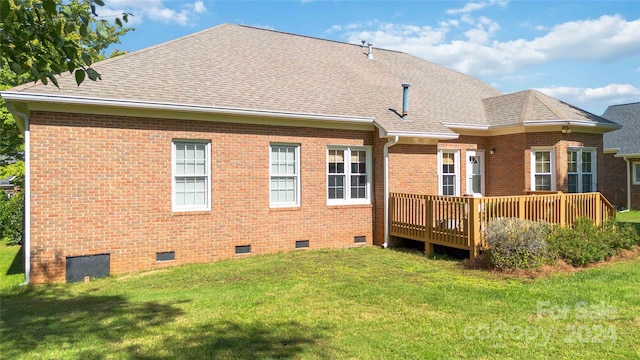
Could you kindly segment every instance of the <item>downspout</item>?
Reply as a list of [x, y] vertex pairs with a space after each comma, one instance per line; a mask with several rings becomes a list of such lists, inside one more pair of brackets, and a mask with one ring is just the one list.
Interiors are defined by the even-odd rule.
[[15, 109], [15, 107], [10, 104], [6, 104], [7, 108], [11, 111], [12, 114], [22, 117], [24, 120], [24, 149], [25, 176], [24, 183], [24, 210], [23, 219], [24, 223], [23, 236], [24, 263], [25, 277], [25, 281], [20, 285], [28, 285], [30, 281], [31, 266], [30, 259], [31, 252], [30, 235], [30, 156], [30, 119], [28, 115]]
[[384, 146], [383, 152], [384, 156], [384, 241], [383, 248], [388, 248], [389, 246], [389, 185], [389, 148], [394, 145], [398, 143], [400, 137], [396, 136], [392, 139], [388, 139], [388, 142]]
[[631, 193], [632, 173], [630, 158], [624, 157], [625, 162], [626, 160], [627, 166], [627, 210], [631, 210]]

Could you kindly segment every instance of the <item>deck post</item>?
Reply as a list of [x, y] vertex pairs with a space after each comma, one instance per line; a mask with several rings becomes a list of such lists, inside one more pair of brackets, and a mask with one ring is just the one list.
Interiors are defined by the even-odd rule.
[[471, 197], [469, 200], [468, 222], [468, 244], [472, 249], [472, 255], [474, 250], [480, 246], [480, 221], [479, 204], [480, 200], [479, 198]]
[[[433, 225], [434, 221], [433, 216], [433, 202], [428, 198], [430, 197], [425, 196], [423, 201], [424, 201], [425, 210], [424, 212], [425, 216], [424, 223], [425, 227], [424, 232], [424, 239], [429, 239], [433, 237]], [[425, 247], [426, 249], [426, 244]]]
[[431, 256], [434, 252], [434, 246], [432, 243], [426, 242], [425, 243], [425, 255], [427, 256]]
[[567, 214], [567, 210], [566, 212], [567, 204], [567, 197], [562, 195], [560, 197], [560, 210], [559, 208], [560, 215], [559, 213], [560, 219], [559, 218], [560, 224], [560, 226], [564, 228], [567, 223], [567, 218], [566, 220]]
[[[599, 197], [596, 200], [596, 196], [592, 196], [592, 199], [594, 199], [595, 205], [596, 214], [595, 215], [596, 220], [595, 222], [597, 226], [602, 225], [602, 221], [603, 217], [602, 212], [602, 202]], [[594, 195], [597, 193], [593, 193]]]
[[519, 197], [518, 198], [518, 218], [521, 219], [526, 219], [526, 212], [525, 208], [526, 198], [521, 196]]

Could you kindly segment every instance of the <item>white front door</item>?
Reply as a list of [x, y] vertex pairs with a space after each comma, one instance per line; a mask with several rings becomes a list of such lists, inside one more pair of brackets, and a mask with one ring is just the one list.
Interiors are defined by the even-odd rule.
[[467, 180], [466, 193], [475, 196], [483, 196], [485, 191], [484, 172], [484, 151], [478, 150], [470, 150], [466, 152], [467, 156], [467, 171], [466, 169]]

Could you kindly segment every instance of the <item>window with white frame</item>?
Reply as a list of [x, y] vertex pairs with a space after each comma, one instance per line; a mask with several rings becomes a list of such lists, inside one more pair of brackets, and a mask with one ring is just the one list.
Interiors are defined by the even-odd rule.
[[531, 151], [531, 190], [536, 190], [540, 191], [549, 190], [556, 190], [555, 177], [555, 149], [551, 148], [533, 148]]
[[370, 204], [371, 180], [371, 151], [369, 147], [340, 147], [333, 146], [328, 147], [327, 166], [327, 194], [328, 204]]
[[299, 206], [300, 202], [300, 180], [299, 171], [300, 167], [299, 154], [300, 145], [284, 144], [271, 144], [270, 149], [270, 203], [271, 207], [276, 207]]
[[210, 210], [210, 191], [211, 187], [210, 180], [210, 141], [174, 140], [172, 152], [173, 194], [173, 211], [187, 211]]
[[438, 189], [439, 195], [454, 196], [460, 196], [460, 150], [439, 150], [438, 163]]
[[567, 180], [569, 193], [577, 193], [592, 192], [596, 190], [596, 153], [594, 148], [570, 148], [567, 155], [568, 161], [568, 176]]
[[640, 162], [633, 162], [632, 164], [633, 180], [633, 184], [636, 185], [640, 185]]

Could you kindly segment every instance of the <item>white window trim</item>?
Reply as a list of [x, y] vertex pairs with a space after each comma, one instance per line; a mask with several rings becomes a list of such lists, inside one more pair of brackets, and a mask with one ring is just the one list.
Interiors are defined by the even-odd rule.
[[438, 152], [437, 166], [438, 168], [438, 195], [443, 195], [442, 188], [443, 184], [442, 159], [444, 153], [453, 153], [454, 157], [455, 185], [455, 194], [452, 196], [460, 196], [461, 186], [461, 180], [460, 173], [461, 175], [460, 166], [460, 149], [439, 149]]
[[632, 161], [632, 166], [633, 184], [636, 185], [640, 185], [640, 161]]
[[[212, 198], [211, 189], [211, 141], [207, 140], [177, 139], [173, 139], [171, 144], [172, 148], [172, 176], [171, 180], [172, 202], [172, 212], [211, 211], [211, 196]], [[205, 156], [206, 154], [206, 175], [205, 173], [206, 181], [205, 188], [207, 192], [206, 197], [206, 206], [176, 206], [176, 177], [178, 176], [176, 173], [176, 143], [187, 143], [202, 144], [206, 145]]]
[[[372, 146], [347, 146], [329, 145], [326, 150], [325, 169], [325, 191], [326, 193], [327, 205], [367, 205], [371, 204], [371, 194], [373, 170], [372, 167]], [[329, 150], [345, 150], [345, 199], [329, 199], [329, 194], [328, 189], [329, 185], [328, 181], [329, 173]], [[366, 194], [366, 198], [362, 199], [351, 199], [351, 151], [365, 151], [367, 175]]]
[[[583, 152], [588, 152], [592, 153], [592, 169], [591, 174], [593, 175], [592, 180], [591, 188], [597, 191], [597, 153], [596, 148], [590, 147], [569, 147], [566, 152], [573, 151], [577, 151], [579, 155], [578, 156], [578, 173], [578, 193], [583, 193], [582, 172], [582, 156], [581, 156]], [[569, 173], [567, 168], [567, 170], [567, 176]]]
[[[290, 143], [270, 143], [269, 148], [269, 202], [271, 208], [296, 207], [300, 207], [300, 196], [301, 192], [300, 189], [301, 184], [300, 175], [300, 144]], [[271, 197], [271, 181], [274, 176], [277, 177], [281, 175], [273, 175], [271, 171], [272, 157], [272, 150], [274, 146], [293, 147], [295, 148], [295, 178], [296, 188], [295, 201], [291, 202], [272, 202]]]
[[553, 147], [531, 147], [530, 152], [530, 188], [532, 191], [536, 191], [535, 186], [536, 165], [535, 158], [535, 152], [548, 151], [550, 152], [551, 182], [551, 191], [556, 191], [556, 179], [557, 175], [556, 168], [556, 149]]

